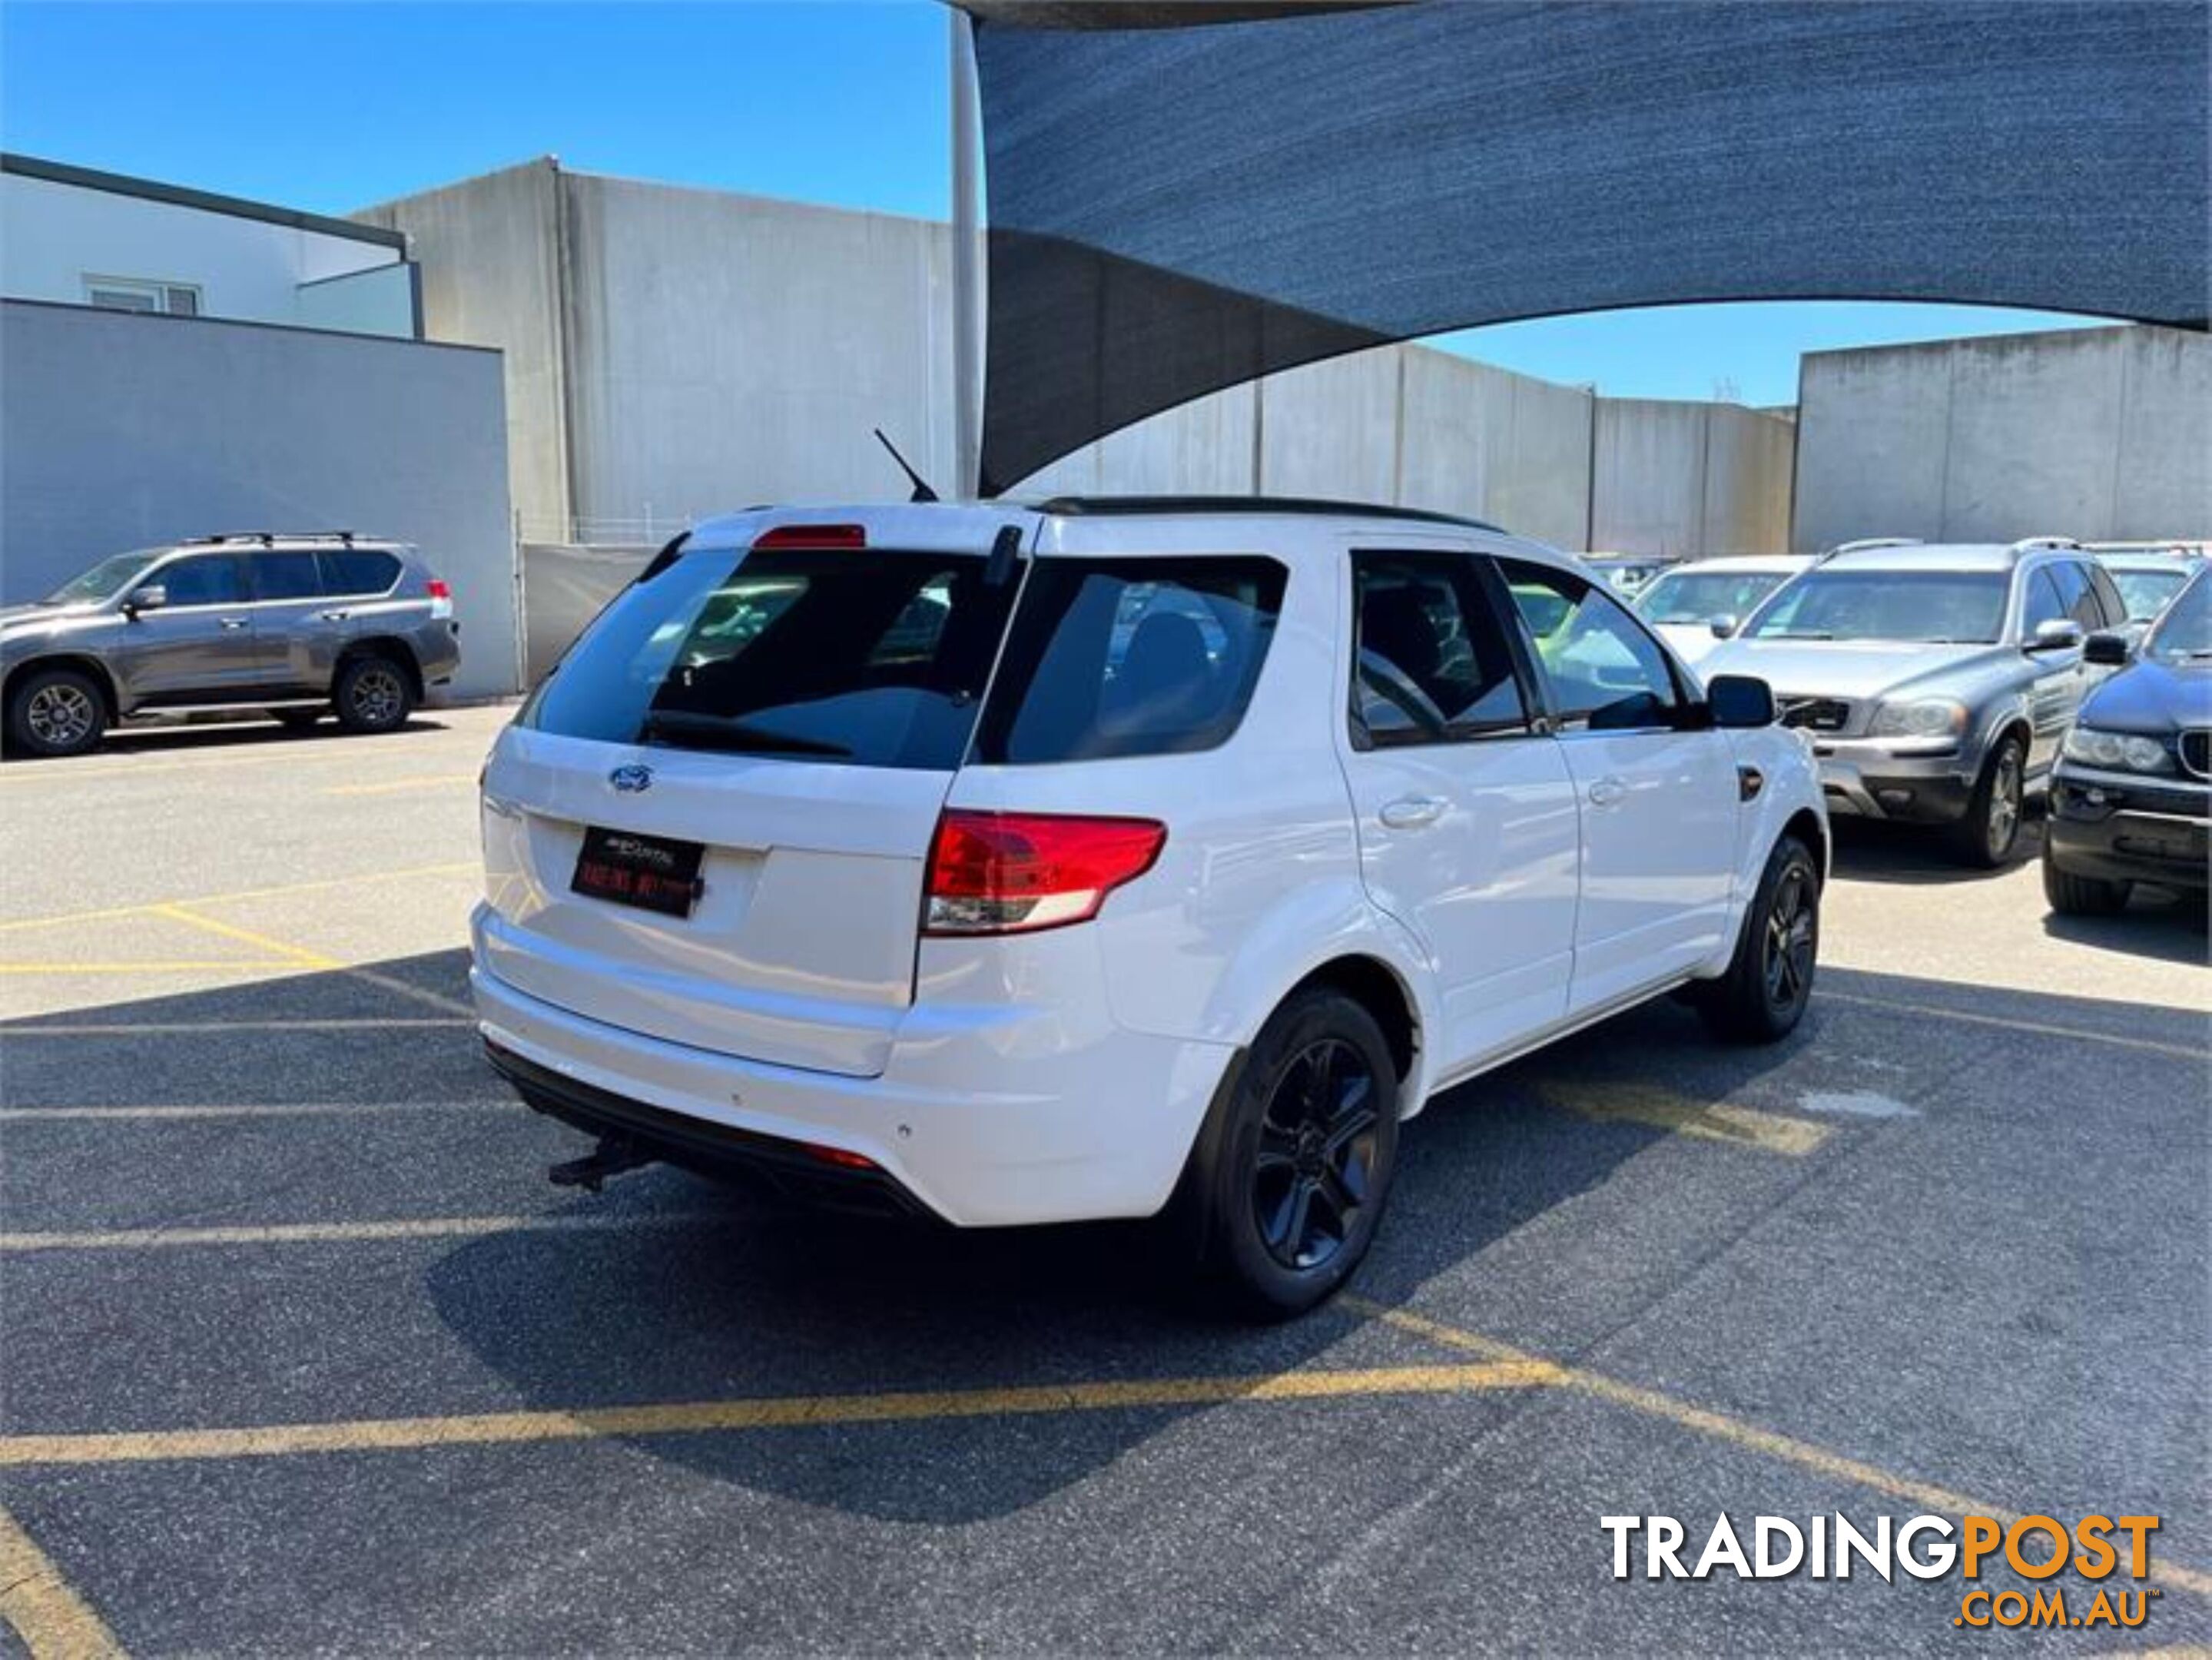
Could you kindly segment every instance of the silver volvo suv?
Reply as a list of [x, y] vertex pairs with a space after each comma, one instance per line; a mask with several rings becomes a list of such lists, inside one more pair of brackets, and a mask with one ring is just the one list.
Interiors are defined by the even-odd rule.
[[2014, 854], [2027, 791], [2044, 781], [2083, 696], [2107, 671], [2087, 661], [2086, 635], [2124, 623], [2126, 608], [2110, 577], [2080, 543], [2045, 536], [2005, 544], [1854, 544], [1831, 555], [1771, 596], [1699, 665], [1704, 673], [1757, 675], [1773, 686], [1784, 723], [1809, 731], [1832, 812], [1942, 827], [1957, 855], [1969, 864], [1994, 867]]
[[0, 610], [0, 666], [7, 744], [15, 752], [52, 757], [90, 750], [112, 723], [151, 715], [213, 710], [261, 711], [305, 729], [330, 712], [350, 732], [385, 732], [402, 725], [430, 688], [449, 682], [459, 665], [459, 630], [450, 587], [404, 544], [338, 533], [297, 535], [258, 532], [197, 538], [112, 556], [34, 604]]

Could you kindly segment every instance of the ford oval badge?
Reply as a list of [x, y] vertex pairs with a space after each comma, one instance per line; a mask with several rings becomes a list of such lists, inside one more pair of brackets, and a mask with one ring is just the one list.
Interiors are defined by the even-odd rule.
[[641, 764], [627, 764], [612, 769], [608, 775], [608, 781], [612, 788], [620, 793], [639, 793], [648, 789], [652, 785], [653, 775], [651, 767]]

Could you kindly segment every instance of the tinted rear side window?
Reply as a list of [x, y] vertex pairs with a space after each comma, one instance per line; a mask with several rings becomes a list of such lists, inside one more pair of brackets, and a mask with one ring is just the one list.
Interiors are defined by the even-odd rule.
[[316, 555], [312, 551], [262, 552], [252, 556], [257, 599], [266, 601], [319, 597], [325, 591]]
[[347, 549], [321, 552], [324, 592], [335, 595], [380, 594], [390, 590], [399, 575], [399, 562], [393, 555], [373, 550]]
[[1249, 703], [1279, 614], [1287, 572], [1274, 560], [1254, 556], [1110, 559], [1043, 558], [1032, 568], [976, 743], [978, 761], [1023, 764], [1196, 751], [1216, 747], [1232, 734]]
[[988, 583], [982, 556], [873, 550], [766, 550], [689, 554], [619, 597], [576, 644], [522, 714], [526, 726], [597, 740], [884, 767], [951, 770], [965, 751], [1016, 585]]

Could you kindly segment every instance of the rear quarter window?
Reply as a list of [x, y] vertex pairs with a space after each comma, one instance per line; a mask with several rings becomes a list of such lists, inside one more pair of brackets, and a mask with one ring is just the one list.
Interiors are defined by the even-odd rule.
[[392, 554], [373, 550], [349, 549], [320, 552], [324, 592], [331, 595], [382, 594], [392, 587], [400, 575], [399, 561]]
[[1040, 558], [1030, 574], [975, 744], [976, 759], [988, 763], [1030, 764], [1205, 751], [1224, 743], [1244, 717], [1271, 643], [1287, 578], [1284, 566], [1261, 556], [1117, 558]]

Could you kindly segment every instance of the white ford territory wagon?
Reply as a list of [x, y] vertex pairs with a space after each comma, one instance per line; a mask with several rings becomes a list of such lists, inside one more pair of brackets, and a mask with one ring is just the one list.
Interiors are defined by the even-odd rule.
[[1340, 1286], [1369, 1247], [1390, 1189], [1401, 1122], [1439, 1091], [1644, 1000], [1681, 988], [1728, 1036], [1771, 1041], [1793, 1029], [1810, 994], [1828, 833], [1811, 752], [1753, 678], [1699, 683], [1601, 582], [1562, 555], [1477, 523], [1407, 511], [1261, 499], [1066, 501], [758, 511], [705, 523], [665, 552], [592, 624], [495, 744], [483, 782], [487, 897], [474, 916], [472, 983], [490, 1058], [531, 1105], [599, 1135], [599, 1151], [554, 1174], [583, 1184], [653, 1158], [975, 1226], [1168, 1215], [1217, 1280], [1261, 1313], [1295, 1313]]

